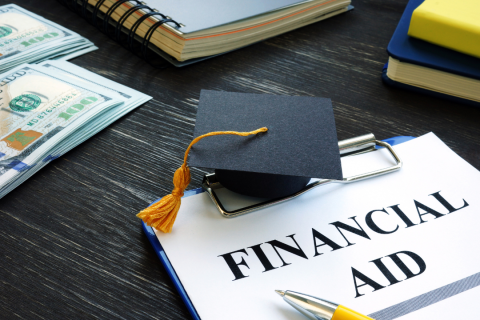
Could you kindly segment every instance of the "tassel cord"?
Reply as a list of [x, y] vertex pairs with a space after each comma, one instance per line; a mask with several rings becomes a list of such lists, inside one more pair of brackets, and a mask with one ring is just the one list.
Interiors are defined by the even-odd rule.
[[184, 192], [191, 180], [190, 170], [187, 164], [188, 155], [193, 145], [202, 139], [207, 137], [219, 135], [227, 135], [248, 136], [268, 131], [267, 127], [248, 132], [224, 131], [211, 132], [200, 136], [194, 139], [189, 145], [185, 153], [182, 166], [175, 172], [173, 181], [174, 187], [172, 193], [164, 197], [159, 201], [153, 204], [137, 214], [137, 217], [141, 218], [146, 224], [166, 233], [171, 232], [175, 220], [181, 204], [181, 198], [184, 194]]

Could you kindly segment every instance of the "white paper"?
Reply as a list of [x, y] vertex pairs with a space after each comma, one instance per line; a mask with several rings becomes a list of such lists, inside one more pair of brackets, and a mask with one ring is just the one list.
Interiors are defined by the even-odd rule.
[[[205, 193], [184, 198], [172, 234], [155, 233], [201, 318], [205, 320], [226, 319], [306, 319], [302, 315], [288, 305], [275, 293], [275, 289], [296, 291], [333, 301], [368, 315], [401, 303], [415, 297], [443, 287], [480, 272], [480, 260], [477, 247], [480, 242], [480, 172], [462, 159], [431, 133], [394, 147], [405, 164], [398, 172], [350, 184], [334, 184], [320, 187], [292, 201], [232, 219], [223, 218]], [[452, 319], [458, 309], [476, 311], [476, 305], [471, 302], [480, 298], [479, 286], [402, 316], [401, 320], [424, 319]], [[385, 149], [357, 156], [342, 158], [342, 166], [346, 176], [395, 164]], [[425, 262], [425, 272], [409, 279], [388, 256], [401, 251], [413, 252]], [[297, 247], [289, 235], [293, 235], [308, 259], [277, 249], [288, 265], [281, 268], [282, 262], [268, 241], [276, 240]], [[221, 255], [245, 248], [248, 255], [237, 253], [231, 255], [237, 263], [243, 258], [249, 267], [238, 266], [246, 277], [237, 280]], [[353, 267], [385, 288], [375, 291], [368, 284], [357, 289], [363, 295], [357, 298], [352, 272]], [[350, 217], [354, 217], [370, 239], [342, 230], [348, 241], [355, 244], [350, 247], [332, 222], [339, 221], [359, 229]], [[327, 245], [318, 247], [319, 256], [315, 256], [312, 227], [343, 248], [334, 251]], [[264, 273], [265, 268], [250, 247], [259, 244], [275, 269]], [[376, 212], [371, 215], [380, 229], [387, 231], [398, 230], [389, 234], [381, 234], [373, 231], [366, 223], [366, 216], [370, 211], [383, 209], [387, 212]], [[442, 214], [439, 218], [426, 213], [421, 224], [414, 200]], [[372, 261], [379, 258], [399, 282], [392, 285]], [[419, 267], [408, 255], [397, 255], [413, 273], [418, 273]], [[389, 207], [397, 205], [415, 225], [407, 228], [405, 222]], [[452, 213], [431, 194], [438, 193], [454, 208], [462, 208]], [[379, 317], [380, 320], [398, 318], [392, 315]]]

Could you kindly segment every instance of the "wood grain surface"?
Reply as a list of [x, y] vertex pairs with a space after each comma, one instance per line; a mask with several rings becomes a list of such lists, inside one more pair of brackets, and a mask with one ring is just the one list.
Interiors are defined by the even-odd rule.
[[[113, 80], [153, 96], [153, 100], [127, 115], [89, 140], [50, 164], [0, 201], [0, 319], [190, 319], [189, 315], [174, 287], [142, 231], [140, 222], [134, 215], [153, 200], [170, 192], [172, 188], [172, 173], [181, 164], [184, 151], [192, 136], [200, 89], [326, 97], [332, 98], [339, 140], [371, 132], [381, 139], [399, 135], [419, 136], [433, 130], [449, 147], [480, 170], [480, 109], [465, 106], [385, 86], [381, 80], [381, 70], [387, 59], [386, 48], [408, 0], [353, 0], [355, 10], [225, 55], [183, 68], [155, 69], [101, 33], [80, 16], [54, 0], [12, 0], [0, 4], [14, 3], [70, 29], [93, 41], [101, 49], [73, 60], [75, 64]], [[194, 168], [191, 188], [199, 187], [203, 172]]]

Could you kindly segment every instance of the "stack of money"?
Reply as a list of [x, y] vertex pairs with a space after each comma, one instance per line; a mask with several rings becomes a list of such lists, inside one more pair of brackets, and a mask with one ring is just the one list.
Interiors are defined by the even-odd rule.
[[97, 49], [92, 42], [69, 30], [42, 17], [28, 11], [14, 4], [0, 6], [0, 74], [24, 63], [38, 63], [50, 59], [56, 59], [67, 60]]
[[67, 61], [46, 61], [39, 65], [22, 65], [0, 75], [0, 199], [51, 161], [59, 157], [130, 111], [151, 99], [151, 97], [107, 79], [68, 62]]

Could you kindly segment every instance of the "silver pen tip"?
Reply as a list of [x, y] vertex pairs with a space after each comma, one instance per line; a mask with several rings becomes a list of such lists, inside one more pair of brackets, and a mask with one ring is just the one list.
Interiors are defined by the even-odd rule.
[[276, 290], [274, 291], [282, 297], [285, 295], [285, 291], [280, 290]]

